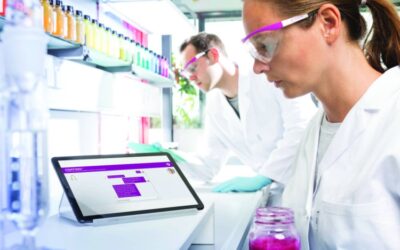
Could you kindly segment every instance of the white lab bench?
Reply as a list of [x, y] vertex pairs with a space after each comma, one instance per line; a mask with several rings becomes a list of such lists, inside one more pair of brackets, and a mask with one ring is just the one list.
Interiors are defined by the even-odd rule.
[[[159, 215], [151, 219], [142, 219], [121, 223], [116, 223], [109, 225], [87, 226], [80, 226], [56, 215], [48, 217], [39, 230], [37, 236], [38, 245], [58, 249], [78, 250], [83, 249], [139, 249], [143, 250], [162, 249], [195, 249], [241, 249], [247, 245], [246, 239], [247, 231], [255, 210], [265, 197], [265, 190], [253, 193], [213, 193], [203, 188], [197, 191], [206, 207], [202, 210], [197, 212], [186, 212], [181, 215]], [[6, 245], [10, 246], [21, 238], [17, 232], [6, 234]]]

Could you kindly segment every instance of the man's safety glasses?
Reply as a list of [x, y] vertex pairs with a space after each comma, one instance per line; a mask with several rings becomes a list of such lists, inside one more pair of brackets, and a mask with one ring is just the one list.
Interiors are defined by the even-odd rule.
[[186, 76], [184, 77], [190, 78], [190, 76], [196, 72], [197, 68], [197, 62], [201, 57], [206, 55], [210, 49], [208, 49], [204, 51], [197, 54], [187, 62], [181, 71], [181, 75]]
[[242, 39], [242, 42], [247, 48], [253, 58], [260, 61], [264, 63], [270, 62], [274, 55], [281, 39], [282, 34], [281, 30], [286, 27], [306, 19], [317, 12], [312, 10], [312, 12], [305, 14], [300, 15], [272, 24], [262, 27], [250, 33]]

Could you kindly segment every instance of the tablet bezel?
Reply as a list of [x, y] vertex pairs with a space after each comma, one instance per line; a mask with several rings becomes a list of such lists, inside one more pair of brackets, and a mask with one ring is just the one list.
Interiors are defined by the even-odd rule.
[[[180, 210], [189, 209], [193, 209], [202, 210], [204, 207], [204, 205], [174, 160], [171, 155], [165, 152], [159, 152], [155, 153], [145, 153], [123, 154], [97, 155], [68, 156], [58, 157], [52, 157], [51, 161], [53, 165], [64, 191], [78, 222], [83, 223], [90, 223], [96, 219], [100, 219], [124, 216], [129, 216], [133, 215], [154, 213]], [[173, 166], [197, 203], [196, 205], [182, 206], [150, 209], [146, 210], [126, 212], [117, 213], [101, 214], [96, 215], [84, 216], [72, 191], [65, 176], [62, 172], [62, 169], [58, 161], [73, 160], [95, 159], [110, 158], [133, 157], [140, 157], [142, 156], [167, 156], [169, 160], [173, 163]]]

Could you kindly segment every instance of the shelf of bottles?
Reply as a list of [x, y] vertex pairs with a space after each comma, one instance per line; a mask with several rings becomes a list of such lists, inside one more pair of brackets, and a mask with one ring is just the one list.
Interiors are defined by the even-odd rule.
[[43, 8], [43, 27], [49, 37], [48, 52], [51, 55], [68, 59], [91, 65], [109, 72], [132, 72], [138, 77], [151, 83], [159, 85], [172, 87], [174, 81], [169, 78], [167, 60], [163, 57], [153, 52], [127, 36], [120, 34], [89, 16], [84, 14], [79, 10], [74, 10], [73, 6], [66, 6], [59, 0], [41, 0]]

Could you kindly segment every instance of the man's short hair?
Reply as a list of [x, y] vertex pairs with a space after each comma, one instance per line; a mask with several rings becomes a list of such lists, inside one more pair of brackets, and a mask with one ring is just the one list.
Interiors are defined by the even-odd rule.
[[180, 47], [180, 52], [183, 52], [190, 43], [196, 49], [197, 53], [199, 53], [207, 50], [214, 47], [218, 49], [226, 56], [227, 56], [226, 50], [224, 45], [219, 37], [213, 34], [203, 32], [196, 34], [183, 42]]

